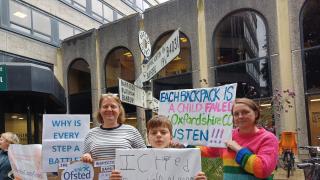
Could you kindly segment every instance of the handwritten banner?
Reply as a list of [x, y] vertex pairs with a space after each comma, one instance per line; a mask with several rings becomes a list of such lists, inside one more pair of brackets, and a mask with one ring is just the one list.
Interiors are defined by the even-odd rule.
[[180, 180], [178, 179], [189, 180], [194, 179], [194, 177], [201, 169], [200, 150], [195, 148], [177, 149], [172, 149], [168, 148], [162, 149], [150, 148], [152, 149], [117, 149], [116, 152], [115, 169], [120, 170], [123, 180]]
[[83, 150], [83, 145], [84, 139], [89, 130], [90, 115], [71, 115], [61, 114], [57, 115], [51, 114], [45, 114], [43, 117], [43, 133], [42, 140], [43, 146], [42, 153], [43, 155], [42, 160], [43, 172], [57, 172], [59, 164], [74, 161], [80, 160]]
[[15, 177], [21, 179], [43, 180], [47, 179], [46, 173], [42, 173], [41, 162], [41, 151], [42, 145], [40, 144], [25, 145], [15, 144], [11, 144], [8, 150], [8, 154], [11, 166]]
[[173, 134], [174, 140], [184, 144], [197, 145], [202, 145], [214, 147], [225, 147], [224, 141], [231, 139], [231, 134], [233, 126], [233, 120], [231, 112], [231, 109], [236, 96], [236, 91], [237, 83], [229, 84], [222, 86], [210, 88], [190, 89], [166, 91], [161, 91], [160, 96], [159, 114], [162, 115], [168, 116], [173, 125]]

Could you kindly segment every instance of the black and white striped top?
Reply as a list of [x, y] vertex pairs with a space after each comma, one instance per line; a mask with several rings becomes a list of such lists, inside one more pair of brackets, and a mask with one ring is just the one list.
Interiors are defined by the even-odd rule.
[[90, 130], [85, 138], [84, 145], [84, 153], [90, 153], [93, 159], [104, 159], [108, 158], [115, 159], [115, 149], [124, 149], [143, 148], [147, 148], [140, 134], [137, 129], [130, 125], [121, 124], [117, 127], [113, 128], [108, 128], [96, 127]]

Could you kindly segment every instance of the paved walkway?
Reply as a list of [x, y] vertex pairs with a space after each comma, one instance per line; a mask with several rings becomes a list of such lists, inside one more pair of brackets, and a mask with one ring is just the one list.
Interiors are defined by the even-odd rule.
[[291, 175], [288, 179], [287, 176], [287, 171], [283, 170], [285, 169], [279, 168], [275, 171], [274, 176], [275, 174], [274, 179], [277, 180], [305, 180], [304, 173], [302, 169], [298, 169], [296, 168], [293, 172], [293, 176], [291, 173]]

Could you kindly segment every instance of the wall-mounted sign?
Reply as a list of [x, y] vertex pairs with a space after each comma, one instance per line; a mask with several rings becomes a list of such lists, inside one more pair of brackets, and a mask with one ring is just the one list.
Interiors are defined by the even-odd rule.
[[0, 65], [0, 91], [7, 91], [7, 69], [5, 65]]
[[145, 66], [145, 69], [142, 69], [143, 71], [139, 76], [134, 83], [136, 86], [141, 87], [143, 86], [142, 82], [145, 82], [149, 80], [168, 64], [170, 62], [180, 53], [180, 44], [179, 33], [179, 29], [177, 29], [163, 45], [148, 62]]

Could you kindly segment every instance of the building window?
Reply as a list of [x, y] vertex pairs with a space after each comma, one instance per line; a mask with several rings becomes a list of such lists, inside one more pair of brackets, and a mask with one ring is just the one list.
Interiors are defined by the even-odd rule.
[[51, 35], [51, 25], [50, 18], [38, 12], [34, 11], [32, 11], [33, 19], [33, 25], [34, 35], [40, 38], [46, 39], [46, 40], [50, 41]]
[[[153, 77], [153, 96], [158, 99], [160, 95], [160, 91], [164, 90], [185, 89], [193, 89], [192, 77], [192, 73], [191, 47], [189, 38], [183, 33], [181, 31], [179, 35], [180, 41], [180, 54], [176, 57], [161, 70]], [[152, 52], [152, 56], [156, 55], [155, 54], [163, 45], [170, 37], [174, 31], [170, 31], [160, 35], [156, 41], [153, 46]]]
[[139, 12], [143, 12], [146, 9], [150, 7], [150, 5], [148, 1], [142, 0], [122, 0], [122, 1], [135, 10]]
[[[111, 51], [107, 56], [105, 60], [106, 64], [105, 65], [105, 76], [106, 88], [105, 92], [117, 93], [118, 95], [119, 91], [118, 78], [120, 78], [133, 84], [135, 77], [134, 59], [132, 54], [129, 49], [128, 49], [124, 47], [117, 47]], [[130, 124], [134, 126], [138, 125], [137, 124], [136, 113], [136, 106], [130, 104], [124, 103], [123, 104], [126, 114], [126, 124]]]
[[13, 1], [10, 1], [9, 8], [10, 6], [10, 26], [15, 29], [19, 31], [21, 31], [25, 33], [31, 34], [31, 9], [24, 6]]
[[319, 13], [320, 4], [318, 0], [310, 0], [306, 1], [303, 7], [301, 15], [302, 20], [301, 31], [303, 39], [302, 40], [302, 58], [304, 62], [303, 71], [304, 71], [305, 91], [307, 103], [308, 111], [308, 120], [310, 144], [314, 146], [320, 146], [320, 141], [316, 138], [320, 133], [320, 84], [319, 80], [320, 72], [320, 25], [319, 27], [320, 19], [320, 11]]
[[86, 5], [87, 7], [86, 2], [86, 0], [72, 0], [72, 4], [77, 8], [83, 11], [86, 11]]
[[89, 64], [83, 59], [78, 59], [73, 61], [68, 70], [68, 85], [69, 107], [69, 113], [72, 114], [92, 114], [92, 105], [91, 84], [91, 76]]
[[[28, 6], [24, 3], [11, 0], [9, 0], [8, 7], [3, 7], [8, 9], [8, 11], [2, 11], [0, 16], [8, 16], [10, 19], [3, 19], [7, 21], [0, 24], [2, 27], [6, 28], [28, 37], [54, 45], [59, 45], [58, 39], [62, 40], [66, 38], [79, 33], [83, 31], [81, 29], [63, 22], [63, 21], [49, 15], [44, 12], [40, 11]], [[56, 32], [52, 32], [52, 29], [58, 29], [58, 33]]]
[[[85, 0], [60, 0], [72, 6], [88, 15], [101, 23], [106, 23], [111, 22], [122, 17], [124, 14], [109, 6], [109, 4], [102, 0], [92, 0], [88, 1], [91, 5], [92, 6], [88, 6], [86, 3], [87, 1]], [[90, 9], [89, 7], [90, 7], [92, 8]]]
[[103, 10], [105, 22], [110, 22], [114, 20], [114, 11], [109, 7], [105, 5], [103, 5]]
[[96, 0], [92, 0], [91, 3], [92, 1], [92, 13], [94, 14], [92, 14], [94, 18], [99, 19], [97, 20], [102, 21], [103, 17], [103, 10], [102, 3], [100, 1]]
[[214, 47], [214, 62], [215, 66], [213, 67], [215, 74], [215, 84], [219, 85], [238, 82], [237, 97], [260, 98], [267, 98], [271, 96], [271, 90], [269, 74], [269, 60], [267, 54], [267, 42], [266, 27], [261, 17], [256, 13], [252, 11], [244, 11], [235, 13], [225, 18], [218, 26], [213, 37]]
[[253, 11], [239, 11], [241, 12], [234, 13], [224, 18], [218, 25], [213, 36], [214, 58], [214, 66], [209, 68], [213, 71], [216, 86], [232, 83], [237, 83], [237, 97], [245, 97], [253, 99], [260, 105], [261, 110], [261, 117], [259, 123], [261, 125], [267, 129], [274, 129], [275, 125], [275, 121], [273, 117], [273, 112], [271, 106], [272, 86], [271, 86], [267, 39], [266, 26], [261, 16]]
[[59, 22], [59, 39], [62, 40], [73, 35], [73, 28], [63, 23]]

